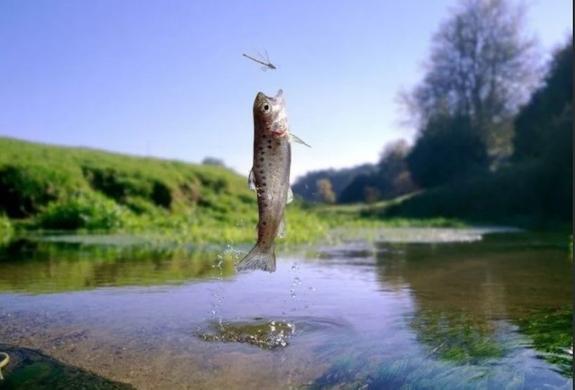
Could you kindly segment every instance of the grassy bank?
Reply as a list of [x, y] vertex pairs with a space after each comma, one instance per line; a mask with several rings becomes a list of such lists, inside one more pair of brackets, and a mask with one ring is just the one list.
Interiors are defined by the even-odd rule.
[[[125, 232], [146, 235], [155, 238], [199, 243], [220, 242], [230, 243], [253, 242], [256, 236], [257, 210], [255, 193], [248, 189], [245, 177], [225, 167], [195, 164], [151, 158], [130, 156], [89, 149], [64, 147], [27, 142], [8, 138], [0, 138], [0, 235], [4, 240], [19, 231], [59, 230], [76, 231]], [[385, 204], [345, 206], [311, 206], [297, 201], [287, 207], [287, 235], [284, 241], [290, 243], [308, 242], [324, 237], [329, 230], [336, 227], [417, 226], [462, 226], [460, 221], [438, 217], [413, 219], [400, 216], [382, 219], [380, 211], [406, 200], [399, 199]]]
[[[193, 164], [152, 158], [136, 157], [80, 148], [68, 148], [20, 141], [14, 139], [0, 138], [0, 212], [7, 216], [0, 221], [4, 238], [12, 231], [12, 226], [27, 230], [59, 230], [153, 232], [159, 235], [172, 235], [182, 239], [201, 242], [220, 241], [237, 242], [254, 240], [254, 227], [257, 221], [256, 195], [248, 189], [245, 178], [224, 167]], [[292, 240], [297, 241], [314, 234], [322, 234], [327, 225], [317, 217], [304, 212], [300, 206], [289, 207], [288, 215]]]
[[[75, 231], [128, 232], [201, 243], [212, 242], [229, 243], [252, 242], [256, 236], [257, 210], [255, 193], [247, 188], [246, 178], [225, 167], [195, 164], [151, 158], [130, 156], [89, 149], [53, 146], [0, 137], [0, 235], [4, 240], [16, 231], [60, 230]], [[446, 225], [452, 222], [442, 219], [415, 221], [400, 218], [383, 221], [364, 207], [314, 207], [296, 201], [287, 207], [287, 235], [285, 242], [293, 243], [304, 242], [321, 238], [333, 227], [350, 226], [365, 226]]]

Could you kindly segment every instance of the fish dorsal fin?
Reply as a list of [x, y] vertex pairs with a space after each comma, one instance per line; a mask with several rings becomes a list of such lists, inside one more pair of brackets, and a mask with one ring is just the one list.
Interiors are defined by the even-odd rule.
[[306, 146], [310, 148], [311, 148], [311, 146], [301, 139], [292, 133], [289, 133], [289, 138], [291, 142], [295, 142]]
[[282, 218], [278, 227], [278, 229], [276, 237], [280, 238], [284, 238], [286, 235], [286, 230], [285, 217], [282, 217]]
[[293, 200], [293, 192], [291, 188], [292, 187], [288, 187], [286, 203], [287, 204], [291, 203]]
[[255, 177], [254, 173], [253, 168], [252, 168], [249, 173], [248, 178], [248, 185], [250, 190], [254, 191], [256, 190]]

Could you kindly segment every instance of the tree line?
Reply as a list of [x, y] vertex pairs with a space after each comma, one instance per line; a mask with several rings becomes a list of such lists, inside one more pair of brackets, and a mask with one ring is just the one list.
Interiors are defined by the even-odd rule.
[[[490, 196], [481, 192], [503, 176], [517, 182], [516, 188], [509, 187], [508, 201], [501, 201], [499, 208], [504, 208], [505, 202], [525, 204], [521, 213], [535, 212], [565, 219], [571, 219], [572, 181], [572, 74], [573, 56], [572, 37], [557, 51], [543, 73], [535, 40], [525, 33], [524, 9], [507, 0], [462, 0], [441, 25], [432, 40], [431, 52], [421, 81], [413, 89], [400, 93], [401, 101], [416, 132], [414, 143], [410, 147], [404, 140], [395, 141], [385, 147], [379, 162], [365, 171], [346, 177], [346, 186], [334, 186], [332, 180], [338, 177], [339, 171], [319, 171], [302, 177], [294, 187], [297, 194], [308, 200], [340, 203], [369, 202], [393, 198], [419, 190], [436, 194], [441, 187], [446, 192], [475, 183], [474, 196]], [[307, 192], [297, 191], [303, 187], [307, 188]]]

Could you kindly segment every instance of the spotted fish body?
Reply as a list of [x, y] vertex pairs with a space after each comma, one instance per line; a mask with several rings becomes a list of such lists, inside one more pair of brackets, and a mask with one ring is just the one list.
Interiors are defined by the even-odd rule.
[[274, 239], [282, 233], [285, 206], [291, 197], [289, 182], [291, 159], [291, 150], [285, 106], [281, 89], [275, 97], [269, 97], [260, 92], [256, 96], [253, 107], [254, 125], [254, 138], [253, 165], [250, 174], [250, 185], [255, 188], [257, 195], [259, 218], [257, 243], [249, 253], [240, 261], [236, 267], [238, 271], [258, 269], [272, 272], [276, 269], [275, 248]]

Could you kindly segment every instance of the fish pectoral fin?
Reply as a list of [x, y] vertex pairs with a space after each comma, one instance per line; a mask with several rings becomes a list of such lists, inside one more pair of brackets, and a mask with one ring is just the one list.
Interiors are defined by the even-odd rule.
[[285, 217], [282, 217], [282, 218], [278, 227], [278, 229], [276, 237], [279, 238], [285, 238], [286, 234], [286, 228]]
[[288, 204], [292, 202], [294, 197], [293, 195], [293, 191], [292, 191], [291, 187], [288, 187], [287, 197], [286, 202], [286, 204]]
[[249, 173], [248, 178], [248, 185], [250, 190], [254, 191], [256, 190], [255, 177], [254, 173], [253, 168], [252, 168]]
[[289, 139], [291, 142], [295, 142], [306, 146], [310, 148], [311, 148], [311, 146], [301, 139], [292, 133], [289, 134]]
[[261, 270], [269, 272], [274, 272], [276, 269], [275, 247], [273, 245], [270, 247], [261, 247], [260, 245], [256, 244], [248, 254], [241, 260], [237, 263], [235, 267], [238, 272], [249, 270]]

